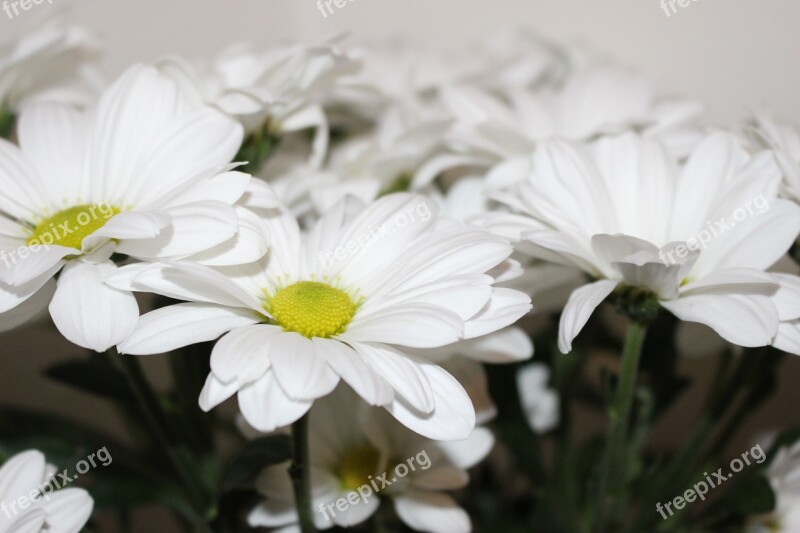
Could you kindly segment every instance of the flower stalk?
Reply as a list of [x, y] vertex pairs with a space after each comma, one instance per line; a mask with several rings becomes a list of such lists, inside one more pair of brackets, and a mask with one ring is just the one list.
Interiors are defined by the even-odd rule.
[[289, 469], [289, 474], [292, 481], [299, 520], [300, 529], [302, 533], [314, 533], [316, 529], [313, 522], [311, 495], [311, 483], [310, 479], [308, 433], [309, 418], [307, 413], [292, 425], [292, 462]]
[[612, 519], [616, 517], [620, 502], [621, 494], [627, 478], [626, 451], [630, 418], [642, 349], [646, 334], [646, 325], [638, 321], [633, 321], [629, 324], [622, 356], [622, 367], [613, 401], [609, 411], [609, 427], [606, 447], [601, 469], [594, 523], [597, 531], [605, 531], [606, 518], [610, 515]]

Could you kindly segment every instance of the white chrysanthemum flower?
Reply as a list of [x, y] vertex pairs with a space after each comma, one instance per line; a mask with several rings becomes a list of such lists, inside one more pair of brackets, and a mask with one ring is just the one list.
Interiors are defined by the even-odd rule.
[[287, 209], [277, 209], [264, 219], [274, 242], [268, 256], [255, 264], [222, 269], [204, 268], [181, 262], [159, 267], [131, 268], [120, 274], [120, 286], [138, 288], [193, 302], [164, 308], [143, 316], [134, 333], [118, 348], [132, 354], [162, 353], [192, 343], [211, 340], [229, 331], [217, 344], [211, 356], [212, 371], [199, 401], [207, 411], [237, 392], [241, 411], [250, 424], [263, 432], [297, 421], [317, 399], [330, 393], [341, 378], [371, 405], [380, 405], [413, 430], [435, 439], [464, 439], [474, 427], [475, 414], [469, 398], [457, 381], [435, 364], [403, 351], [407, 348], [435, 348], [466, 338], [477, 338], [510, 325], [530, 310], [530, 298], [516, 291], [492, 287], [512, 249], [507, 241], [484, 232], [437, 220], [435, 204], [424, 197], [396, 193], [380, 199], [353, 217], [344, 201], [323, 216], [311, 231], [303, 235]]
[[[146, 261], [190, 258], [218, 265], [254, 261], [267, 251], [258, 217], [232, 205], [245, 193], [251, 177], [227, 169], [242, 140], [242, 127], [217, 110], [185, 103], [176, 84], [152, 67], [134, 66], [105, 92], [97, 108], [84, 113], [58, 104], [35, 104], [21, 114], [18, 127], [19, 147], [0, 140], [0, 311], [3, 322], [13, 322], [31, 311], [21, 304], [38, 294], [42, 302], [50, 302], [50, 312], [60, 332], [72, 342], [101, 352], [125, 339], [138, 319], [138, 307], [133, 294], [106, 286], [102, 279], [117, 270], [111, 254], [123, 254]], [[53, 278], [60, 272], [57, 289]]]
[[[391, 500], [400, 519], [414, 530], [435, 533], [466, 533], [472, 530], [468, 514], [445, 491], [461, 489], [469, 482], [467, 470], [484, 459], [494, 445], [494, 436], [485, 428], [476, 428], [467, 439], [456, 442], [433, 441], [412, 433], [383, 412], [356, 402], [354, 397], [338, 392], [320, 402], [311, 410], [309, 426], [313, 517], [317, 528], [352, 527], [365, 521], [376, 511], [382, 501]], [[266, 468], [256, 481], [256, 487], [268, 499], [250, 512], [248, 522], [251, 526], [283, 527], [290, 526], [298, 520], [286, 463]]]
[[497, 188], [522, 180], [530, 171], [530, 155], [541, 142], [557, 138], [578, 141], [586, 141], [601, 135], [635, 129], [645, 136], [658, 138], [665, 142], [676, 155], [686, 155], [701, 137], [694, 123], [702, 108], [694, 102], [658, 99], [647, 80], [640, 75], [617, 67], [594, 64], [582, 67], [569, 76], [563, 87], [531, 90], [512, 88], [500, 97], [467, 85], [447, 88], [442, 94], [442, 100], [458, 124], [447, 140], [456, 154], [450, 156], [450, 164], [479, 166], [489, 169], [488, 187]]
[[313, 143], [312, 166], [318, 166], [326, 154], [329, 136], [328, 124], [321, 101], [323, 97], [342, 77], [355, 71], [359, 65], [332, 44], [308, 47], [300, 46], [281, 48], [260, 52], [244, 46], [232, 48], [221, 54], [210, 68], [202, 69], [199, 74], [190, 66], [179, 60], [168, 60], [162, 63], [162, 69], [180, 80], [187, 92], [197, 99], [214, 104], [240, 122], [248, 135], [256, 133], [268, 136], [279, 137], [284, 134], [314, 128], [316, 133]]
[[782, 188], [782, 196], [800, 203], [800, 129], [788, 124], [774, 119], [766, 114], [761, 114], [756, 117], [756, 124], [758, 132], [766, 143], [759, 143], [773, 150], [784, 174], [784, 180]]
[[415, 103], [390, 108], [382, 117], [372, 134], [355, 138], [341, 145], [332, 151], [329, 163], [318, 171], [307, 168], [294, 169], [287, 175], [274, 181], [273, 185], [279, 196], [297, 212], [301, 213], [311, 207], [317, 214], [324, 213], [345, 196], [353, 196], [367, 204], [382, 194], [412, 190], [417, 190], [416, 183], [430, 183], [433, 178], [429, 173], [438, 173], [437, 168], [431, 169], [425, 163], [444, 150], [443, 139], [451, 124], [440, 112], [430, 107]]
[[523, 411], [531, 428], [538, 433], [546, 433], [558, 425], [560, 418], [560, 399], [557, 392], [549, 387], [550, 371], [543, 363], [533, 363], [521, 367], [517, 373], [517, 385]]
[[94, 64], [99, 48], [94, 38], [81, 28], [53, 23], [49, 23], [28, 34], [17, 42], [0, 44], [0, 115], [3, 109], [16, 114], [28, 103], [45, 101], [87, 106], [95, 97], [97, 86], [97, 73]]
[[79, 533], [91, 515], [94, 503], [92, 498], [85, 490], [78, 488], [67, 488], [55, 490], [47, 484], [56, 473], [56, 467], [46, 463], [44, 455], [37, 450], [29, 450], [11, 457], [0, 469], [0, 533]]
[[485, 216], [484, 224], [520, 243], [520, 248], [542, 259], [577, 267], [598, 280], [573, 292], [561, 318], [559, 348], [569, 353], [572, 341], [598, 305], [616, 289], [649, 302], [657, 302], [680, 319], [708, 325], [728, 341], [745, 347], [762, 346], [775, 342], [780, 320], [798, 318], [796, 306], [786, 305], [776, 292], [779, 283], [786, 292], [793, 288], [783, 280], [764, 272], [786, 253], [800, 230], [800, 207], [776, 196], [781, 175], [773, 158], [767, 151], [750, 157], [734, 136], [720, 133], [709, 136], [681, 167], [660, 142], [630, 134], [603, 139], [586, 148], [560, 141], [545, 143], [532, 157], [533, 172], [526, 181], [493, 196], [513, 208], [518, 214], [495, 213]]
[[772, 461], [766, 473], [776, 497], [776, 505], [774, 510], [769, 514], [751, 518], [746, 529], [747, 533], [793, 533], [800, 530], [800, 441], [789, 447], [781, 448]]

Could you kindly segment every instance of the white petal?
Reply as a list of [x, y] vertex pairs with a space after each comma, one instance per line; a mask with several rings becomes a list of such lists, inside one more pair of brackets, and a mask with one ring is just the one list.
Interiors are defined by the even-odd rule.
[[610, 280], [600, 280], [575, 290], [571, 295], [562, 313], [559, 329], [559, 348], [562, 353], [569, 353], [572, 348], [572, 342], [588, 321], [592, 313], [617, 286], [618, 282]]
[[287, 395], [295, 400], [312, 400], [329, 394], [340, 380], [327, 363], [326, 359], [317, 352], [318, 345], [314, 345], [311, 340], [297, 333], [291, 332], [282, 332], [270, 339], [269, 350], [274, 375]]
[[529, 296], [517, 290], [506, 288], [493, 288], [492, 297], [485, 307], [475, 316], [465, 323], [464, 338], [469, 339], [489, 334], [502, 329], [516, 322], [533, 308]]
[[236, 211], [239, 223], [236, 235], [221, 244], [198, 254], [191, 256], [188, 260], [212, 266], [241, 265], [254, 262], [260, 259], [267, 253], [269, 245], [268, 230], [257, 215], [241, 207], [237, 207]]
[[424, 371], [424, 367], [412, 358], [392, 348], [378, 344], [356, 343], [351, 343], [353, 347], [367, 364], [377, 373], [415, 410], [428, 414], [435, 409], [435, 398], [429, 381]]
[[456, 341], [463, 336], [463, 322], [458, 315], [442, 307], [429, 304], [412, 304], [392, 307], [371, 314], [363, 319], [356, 317], [340, 338], [347, 341], [380, 342], [419, 348], [428, 348], [446, 345]]
[[468, 438], [475, 426], [475, 411], [469, 396], [458, 381], [441, 368], [434, 365], [424, 364], [422, 368], [429, 380], [435, 401], [435, 407], [433, 413], [428, 415], [414, 409], [398, 398], [386, 409], [399, 421], [410, 429], [426, 437], [436, 440], [458, 440]]
[[85, 490], [78, 488], [67, 488], [49, 494], [43, 499], [40, 507], [47, 512], [48, 533], [74, 533], [80, 531], [89, 519], [92, 513], [94, 502], [91, 496]]
[[201, 409], [206, 413], [229, 398], [239, 390], [239, 385], [236, 381], [226, 384], [215, 377], [213, 373], [210, 373], [200, 394], [198, 402]]
[[662, 303], [662, 305], [680, 319], [707, 325], [728, 341], [741, 346], [754, 347], [770, 345], [778, 330], [778, 315], [775, 307], [768, 297], [756, 295], [750, 296], [737, 295], [705, 294], [701, 293]]
[[[248, 309], [232, 308], [203, 303], [190, 302], [168, 306], [143, 315], [132, 332], [119, 346], [119, 352], [128, 354], [141, 355], [165, 353], [184, 346], [213, 340], [230, 331], [260, 322], [260, 318]], [[221, 378], [227, 382], [229, 378]]]
[[59, 331], [69, 340], [75, 344], [101, 352], [125, 340], [133, 330], [139, 317], [139, 309], [135, 298], [132, 293], [113, 288], [105, 284], [103, 278], [118, 268], [113, 263], [109, 262], [101, 264], [74, 263], [64, 268], [58, 281], [58, 287], [49, 307], [51, 315]]
[[[19, 327], [45, 314], [48, 306], [56, 289], [56, 280], [51, 278], [47, 280], [47, 283], [40, 289], [21, 303], [17, 302], [13, 308], [0, 314], [0, 333], [6, 331]], [[0, 306], [4, 306], [3, 301], [9, 296], [0, 285]], [[12, 296], [16, 302], [17, 295]]]
[[433, 533], [469, 533], [472, 529], [470, 518], [464, 510], [460, 508], [452, 497], [443, 493], [423, 491], [410, 491], [394, 499], [395, 510], [403, 522], [413, 529]]
[[105, 240], [112, 239], [122, 240], [127, 239], [147, 239], [156, 237], [171, 221], [170, 215], [164, 212], [153, 211], [149, 212], [141, 211], [126, 211], [113, 216], [98, 230], [83, 239], [83, 250], [90, 250]]
[[527, 333], [519, 327], [509, 327], [481, 337], [464, 341], [458, 344], [460, 353], [467, 357], [480, 361], [490, 363], [505, 363], [524, 360], [532, 357], [534, 350], [533, 344]]
[[312, 340], [316, 352], [327, 361], [331, 368], [362, 398], [371, 405], [385, 405], [392, 401], [394, 394], [392, 387], [376, 372], [372, 369], [358, 353], [345, 343], [331, 339], [315, 338]]
[[280, 427], [286, 426], [296, 421], [304, 415], [312, 405], [314, 401], [291, 400], [278, 384], [272, 371], [268, 371], [261, 379], [245, 387], [238, 394], [239, 407], [246, 420], [256, 429], [263, 432], [271, 432]]
[[21, 286], [47, 273], [51, 273], [58, 270], [64, 263], [63, 259], [70, 255], [80, 255], [80, 251], [76, 249], [54, 245], [46, 246], [26, 246], [12, 251], [10, 255], [3, 255], [0, 267], [0, 282], [15, 286]]
[[260, 324], [238, 327], [219, 340], [212, 351], [210, 363], [212, 371], [217, 378], [226, 383], [234, 381], [241, 386], [261, 378], [270, 366], [271, 343], [275, 340], [275, 336], [283, 333], [280, 328], [268, 325]]
[[778, 332], [774, 340], [772, 345], [776, 348], [783, 351], [797, 355], [800, 355], [800, 321], [793, 321], [779, 324]]
[[118, 252], [140, 258], [148, 259], [163, 258], [178, 258], [207, 250], [235, 236], [238, 228], [238, 220], [234, 208], [219, 201], [204, 201], [171, 208], [166, 212], [172, 217], [172, 222], [155, 237], [143, 239], [127, 239], [120, 242], [117, 248]]
[[45, 456], [37, 450], [29, 450], [15, 455], [6, 461], [0, 469], [0, 497], [7, 500], [15, 500], [21, 496], [28, 494], [31, 490], [39, 488], [44, 480], [45, 472]]
[[493, 433], [488, 428], [476, 427], [468, 439], [459, 441], [453, 441], [439, 442], [438, 445], [445, 453], [449, 461], [456, 466], [463, 469], [467, 469], [471, 468], [483, 460], [490, 452], [494, 446], [495, 440]]

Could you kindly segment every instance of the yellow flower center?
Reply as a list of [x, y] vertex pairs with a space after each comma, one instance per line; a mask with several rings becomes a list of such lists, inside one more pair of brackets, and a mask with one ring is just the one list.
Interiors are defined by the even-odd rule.
[[314, 337], [328, 338], [344, 332], [355, 313], [357, 307], [348, 294], [325, 283], [308, 281], [301, 281], [279, 290], [270, 300], [265, 308], [273, 317], [278, 325], [287, 331], [296, 332], [309, 338]]
[[369, 476], [374, 476], [377, 472], [380, 460], [380, 452], [376, 449], [370, 446], [363, 446], [354, 449], [347, 453], [336, 470], [336, 474], [340, 482], [342, 488], [346, 490], [356, 490], [363, 485], [369, 483]]
[[79, 205], [59, 212], [54, 215], [43, 220], [36, 225], [31, 236], [27, 239], [26, 244], [30, 246], [37, 245], [57, 245], [74, 248], [81, 249], [83, 239], [104, 226], [109, 219], [120, 212], [120, 209], [106, 205]]

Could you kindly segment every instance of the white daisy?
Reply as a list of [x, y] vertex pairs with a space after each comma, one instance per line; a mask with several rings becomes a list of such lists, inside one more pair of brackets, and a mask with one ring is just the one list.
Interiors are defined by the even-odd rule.
[[333, 150], [328, 165], [317, 171], [310, 168], [293, 169], [288, 175], [273, 181], [276, 192], [300, 214], [307, 208], [312, 208], [317, 214], [325, 212], [346, 195], [353, 196], [368, 204], [382, 194], [416, 189], [413, 184], [417, 182], [429, 183], [433, 179], [428, 177], [429, 169], [425, 163], [444, 150], [442, 143], [444, 135], [450, 126], [450, 121], [431, 107], [418, 104], [391, 107], [381, 118], [374, 132], [368, 135], [354, 138]]
[[[29, 312], [20, 304], [45, 290], [55, 325], [69, 341], [102, 352], [127, 337], [139, 315], [134, 294], [105, 286], [102, 279], [117, 269], [111, 254], [123, 254], [143, 260], [190, 258], [218, 265], [257, 260], [267, 251], [258, 217], [232, 206], [244, 194], [251, 177], [228, 169], [227, 165], [241, 144], [242, 128], [220, 112], [206, 107], [195, 107], [183, 100], [176, 84], [152, 67], [134, 66], [105, 92], [96, 109], [83, 113], [58, 104], [35, 104], [21, 114], [18, 127], [19, 147], [0, 140], [0, 311], [3, 322], [18, 320], [18, 313]], [[52, 280], [60, 272], [57, 290]]]
[[[390, 500], [401, 520], [414, 530], [435, 533], [471, 532], [471, 522], [468, 515], [445, 491], [462, 489], [469, 480], [466, 470], [478, 463], [490, 452], [494, 442], [493, 434], [485, 428], [478, 428], [465, 440], [454, 442], [442, 442], [426, 439], [409, 431], [383, 412], [357, 403], [356, 398], [337, 392], [319, 403], [310, 412], [309, 430], [311, 459], [312, 509], [315, 524], [318, 529], [355, 526], [367, 520], [378, 508], [382, 501]], [[255, 485], [267, 500], [252, 510], [248, 517], [250, 526], [285, 527], [298, 521], [286, 463], [265, 468]]]
[[275, 143], [284, 134], [313, 128], [316, 132], [311, 160], [312, 166], [318, 166], [326, 154], [329, 135], [328, 124], [321, 102], [323, 97], [344, 75], [354, 72], [358, 65], [333, 44], [306, 47], [298, 46], [273, 49], [261, 52], [246, 46], [238, 46], [225, 51], [210, 68], [201, 68], [199, 75], [191, 66], [180, 60], [173, 59], [162, 62], [161, 69], [180, 80], [185, 90], [194, 98], [214, 104], [241, 123], [247, 135], [256, 142]]
[[116, 283], [191, 301], [145, 314], [134, 332], [119, 348], [131, 354], [159, 353], [192, 343], [211, 340], [229, 331], [217, 344], [211, 356], [212, 371], [200, 399], [201, 408], [209, 410], [237, 392], [240, 408], [248, 422], [260, 431], [270, 431], [299, 419], [316, 399], [330, 393], [341, 378], [371, 405], [380, 405], [413, 430], [435, 439], [464, 439], [474, 427], [475, 414], [469, 398], [457, 381], [435, 364], [403, 352], [407, 348], [433, 348], [484, 335], [508, 326], [530, 310], [530, 299], [519, 292], [492, 287], [496, 279], [488, 273], [505, 262], [512, 249], [508, 242], [484, 231], [437, 223], [435, 204], [424, 197], [398, 193], [381, 198], [353, 218], [345, 201], [326, 213], [308, 234], [302, 234], [287, 209], [275, 210], [264, 218], [273, 240], [269, 256], [255, 264], [214, 270], [180, 262], [160, 267], [132, 268], [120, 274]]
[[442, 100], [458, 123], [447, 139], [454, 152], [450, 165], [472, 165], [488, 169], [488, 186], [492, 188], [502, 187], [523, 179], [530, 170], [530, 155], [539, 143], [556, 138], [585, 141], [601, 135], [634, 129], [649, 137], [655, 137], [665, 141], [675, 154], [684, 155], [697, 143], [699, 134], [694, 122], [702, 109], [694, 102], [671, 99], [657, 99], [648, 81], [637, 73], [616, 67], [596, 63], [581, 67], [569, 76], [563, 86], [531, 90], [512, 87], [503, 94], [497, 95], [466, 85], [450, 87], [442, 93]]
[[0, 44], [0, 114], [4, 111], [16, 114], [28, 103], [45, 101], [87, 106], [96, 95], [97, 75], [95, 61], [99, 53], [99, 46], [95, 39], [82, 28], [50, 22], [23, 37], [19, 41]]
[[85, 490], [78, 488], [66, 488], [57, 491], [47, 484], [56, 473], [56, 467], [46, 463], [44, 455], [37, 450], [29, 450], [11, 457], [0, 469], [0, 533], [79, 533], [91, 515], [94, 503], [92, 498]]
[[776, 497], [776, 507], [770, 514], [752, 517], [749, 521], [746, 529], [747, 533], [792, 533], [800, 530], [800, 441], [791, 446], [781, 448], [771, 462], [766, 473]]
[[542, 259], [578, 267], [598, 281], [574, 291], [561, 317], [559, 347], [569, 353], [572, 341], [598, 305], [616, 289], [623, 305], [656, 302], [681, 319], [708, 325], [728, 341], [743, 346], [765, 346], [775, 341], [779, 323], [798, 311], [774, 300], [780, 280], [764, 272], [785, 254], [800, 230], [800, 207], [776, 196], [780, 175], [773, 157], [765, 152], [750, 156], [733, 136], [721, 133], [710, 135], [681, 166], [660, 142], [631, 134], [605, 138], [586, 148], [560, 141], [547, 142], [534, 153], [529, 180], [493, 197], [515, 209], [516, 214], [497, 213], [486, 216], [484, 222], [497, 232], [518, 240], [520, 248]]

